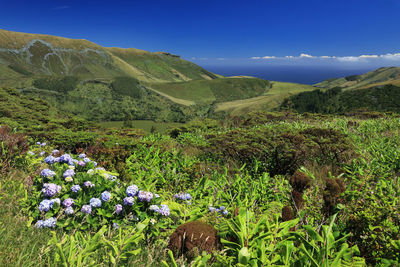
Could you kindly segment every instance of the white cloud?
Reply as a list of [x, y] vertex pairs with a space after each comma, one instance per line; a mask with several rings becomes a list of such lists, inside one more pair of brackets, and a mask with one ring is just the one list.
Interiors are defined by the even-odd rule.
[[389, 60], [400, 60], [400, 53], [397, 53], [393, 54], [387, 53], [389, 54], [381, 55], [381, 58]]
[[300, 58], [313, 58], [313, 56], [309, 54], [302, 53], [301, 55], [300, 53]]
[[359, 58], [377, 58], [380, 56], [376, 55], [363, 55], [359, 56]]
[[252, 57], [249, 59], [257, 60], [261, 59], [261, 57]]
[[261, 58], [265, 59], [274, 59], [277, 57], [273, 56], [265, 56]]
[[328, 59], [337, 58], [334, 56], [320, 56], [320, 58], [324, 59]]
[[344, 57], [338, 57], [336, 58], [340, 61], [347, 62], [356, 62], [360, 60], [360, 58], [355, 56], [346, 56]]
[[293, 56], [285, 56], [285, 58], [290, 59], [296, 58]]

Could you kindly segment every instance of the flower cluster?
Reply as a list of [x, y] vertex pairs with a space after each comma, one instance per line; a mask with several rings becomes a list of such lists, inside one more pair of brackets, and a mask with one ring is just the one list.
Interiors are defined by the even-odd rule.
[[98, 208], [102, 206], [102, 203], [100, 199], [98, 198], [93, 198], [91, 199], [90, 200], [90, 206], [94, 208]]
[[124, 205], [126, 206], [130, 206], [134, 205], [135, 199], [132, 197], [125, 197], [123, 200]]
[[139, 191], [137, 195], [138, 200], [142, 202], [150, 202], [153, 198], [153, 193], [146, 191]]
[[56, 225], [57, 219], [53, 217], [50, 218], [46, 220], [41, 220], [37, 221], [36, 226], [38, 228], [54, 228]]
[[54, 199], [50, 199], [52, 200], [46, 199], [44, 199], [39, 205], [39, 211], [42, 212], [47, 212], [51, 209], [53, 208], [54, 203], [58, 203], [56, 204], [60, 205], [60, 199], [58, 198]]
[[47, 197], [52, 197], [57, 194], [61, 190], [61, 186], [57, 185], [53, 183], [45, 183], [43, 186], [42, 193]]
[[84, 182], [84, 186], [88, 188], [91, 188], [95, 186], [94, 184], [89, 181], [85, 181], [87, 182]]
[[71, 187], [71, 191], [75, 193], [79, 192], [81, 189], [82, 188], [78, 185], [74, 185]]
[[179, 194], [175, 194], [174, 197], [176, 199], [184, 200], [188, 201], [192, 199], [191, 195], [188, 193], [177, 193]]
[[[114, 175], [108, 172], [103, 167], [95, 167], [96, 163], [88, 158], [84, 153], [80, 154], [78, 160], [73, 158], [70, 154], [64, 154], [60, 156], [60, 151], [54, 149], [51, 154], [44, 158], [44, 162], [50, 167], [41, 171], [41, 176], [53, 181], [43, 184], [40, 199], [35, 202], [40, 213], [36, 212], [34, 216], [37, 221], [36, 228], [55, 228], [57, 220], [61, 221], [60, 225], [64, 227], [72, 222], [79, 220], [83, 220], [83, 216], [89, 214], [93, 216], [104, 216], [103, 221], [116, 222], [110, 219], [110, 209], [114, 211], [114, 215], [119, 215], [118, 219], [140, 221], [139, 217], [135, 216], [139, 210], [156, 213], [165, 216], [170, 216], [170, 211], [168, 205], [150, 205], [162, 202], [159, 195], [152, 192], [142, 190], [136, 185], [130, 185], [125, 188], [126, 195], [121, 197], [122, 200], [118, 203], [120, 190], [114, 191], [112, 186], [121, 187], [122, 182]], [[176, 194], [177, 198], [186, 200], [191, 199], [190, 194]], [[90, 220], [82, 221], [91, 224]], [[120, 222], [114, 224], [118, 228]], [[99, 192], [99, 188], [106, 188]], [[54, 213], [54, 217], [47, 219]], [[67, 217], [75, 214], [77, 215], [69, 218]], [[96, 189], [90, 189], [95, 187], [94, 181], [96, 184]], [[81, 201], [86, 199], [87, 203]]]
[[137, 185], [130, 185], [132, 186], [128, 186], [126, 190], [126, 193], [128, 197], [132, 197], [137, 195], [135, 194], [137, 194], [139, 190]]
[[44, 160], [44, 162], [50, 165], [53, 164], [59, 160], [59, 158], [57, 158], [51, 155], [47, 156]]
[[209, 208], [209, 212], [214, 213], [219, 213], [225, 216], [229, 214], [229, 213], [224, 206], [220, 206], [219, 208], [215, 208], [211, 206]]
[[64, 178], [69, 177], [73, 177], [75, 175], [75, 171], [72, 169], [67, 169], [63, 174], [63, 176]]
[[111, 197], [111, 194], [107, 191], [103, 191], [105, 192], [101, 193], [101, 199], [105, 202], [106, 202], [110, 201]]
[[149, 210], [153, 211], [160, 214], [164, 216], [168, 216], [170, 215], [170, 211], [168, 205], [162, 204], [161, 207], [159, 207], [156, 205], [151, 205], [149, 208]]
[[44, 169], [43, 171], [42, 169], [41, 176], [42, 176], [46, 178], [53, 177], [57, 174], [53, 171], [49, 169]]
[[75, 202], [72, 198], [68, 198], [63, 201], [63, 206], [66, 208], [73, 206], [75, 203]]

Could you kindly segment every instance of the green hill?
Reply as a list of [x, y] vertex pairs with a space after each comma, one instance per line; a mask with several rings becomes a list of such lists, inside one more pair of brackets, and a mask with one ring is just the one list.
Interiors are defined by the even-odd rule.
[[374, 86], [390, 84], [396, 85], [400, 85], [400, 67], [386, 67], [384, 68], [380, 68], [376, 70], [360, 75], [354, 75], [341, 78], [333, 79], [326, 80], [319, 83], [315, 84], [315, 86], [323, 88], [328, 88], [339, 87], [345, 90], [374, 87]]
[[250, 110], [269, 110], [277, 107], [287, 96], [297, 92], [313, 90], [313, 86], [276, 82], [272, 85], [266, 80], [242, 76], [226, 78], [212, 73], [191, 62], [181, 59], [179, 56], [164, 52], [152, 52], [131, 48], [106, 48], [86, 40], [77, 40], [47, 35], [22, 33], [0, 30], [0, 86], [12, 87], [27, 96], [43, 98], [60, 111], [94, 121], [148, 120], [184, 122], [197, 117], [211, 117], [246, 113]]
[[101, 77], [131, 76], [143, 81], [161, 82], [166, 81], [185, 81], [195, 79], [213, 79], [217, 76], [192, 63], [184, 60], [177, 56], [164, 52], [153, 53], [136, 49], [105, 48], [86, 40], [77, 40], [47, 35], [22, 33], [0, 30], [0, 67], [0, 79], [9, 78], [11, 73], [16, 77], [28, 76], [32, 74], [47, 75], [68, 75], [88, 78]]

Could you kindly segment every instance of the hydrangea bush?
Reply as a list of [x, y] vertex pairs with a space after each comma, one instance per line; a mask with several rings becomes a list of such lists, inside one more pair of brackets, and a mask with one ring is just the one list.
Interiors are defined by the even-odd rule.
[[[158, 194], [144, 190], [133, 184], [126, 184], [119, 180], [116, 173], [107, 172], [103, 167], [97, 167], [97, 163], [93, 161], [84, 154], [76, 156], [65, 154], [56, 157], [58, 150], [53, 150], [47, 154], [39, 155], [43, 160], [38, 174], [34, 179], [33, 190], [28, 194], [24, 201], [32, 219], [32, 223], [38, 228], [52, 228], [59, 227], [67, 230], [76, 229], [98, 229], [103, 225], [107, 224], [119, 227], [124, 224], [134, 224], [147, 218], [157, 221], [168, 218], [170, 211], [168, 207]], [[34, 158], [36, 154], [29, 155]]]

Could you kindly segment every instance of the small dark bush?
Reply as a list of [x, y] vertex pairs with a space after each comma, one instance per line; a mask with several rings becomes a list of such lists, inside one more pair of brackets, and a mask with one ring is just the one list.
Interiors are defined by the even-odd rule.
[[169, 244], [168, 248], [173, 251], [175, 255], [184, 255], [190, 259], [200, 255], [202, 251], [206, 251], [208, 253], [221, 248], [220, 240], [215, 229], [211, 226], [205, 223], [198, 221], [192, 221], [179, 226], [171, 235]]
[[292, 187], [292, 188], [301, 193], [303, 193], [304, 190], [308, 189], [311, 185], [312, 180], [311, 179], [308, 175], [304, 173], [297, 170], [292, 176], [290, 179], [290, 183]]

